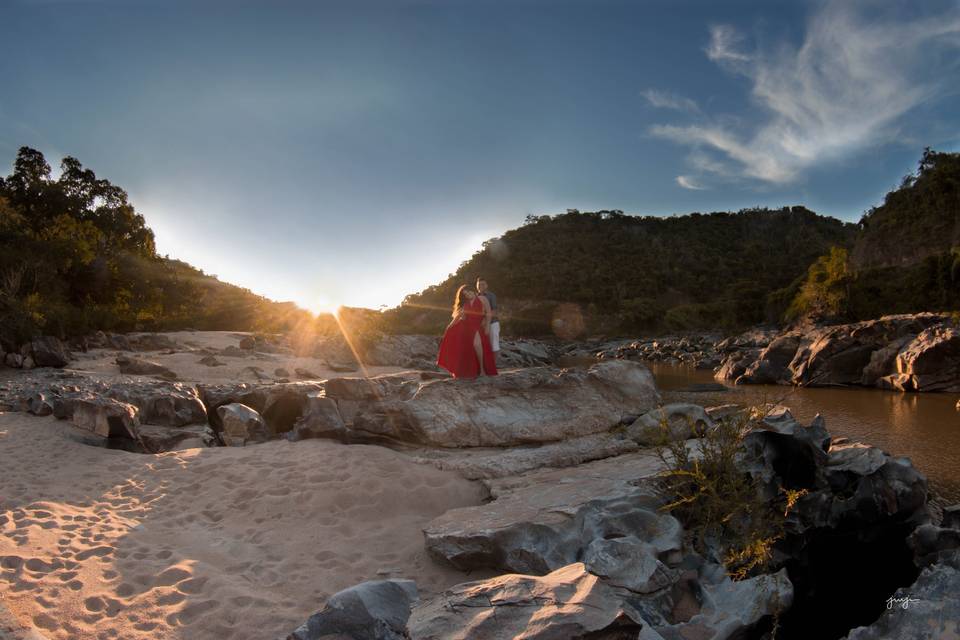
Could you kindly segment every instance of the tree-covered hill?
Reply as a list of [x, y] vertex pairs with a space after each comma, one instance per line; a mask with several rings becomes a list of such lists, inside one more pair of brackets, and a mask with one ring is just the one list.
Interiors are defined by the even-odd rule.
[[882, 204], [865, 213], [859, 224], [859, 231], [849, 252], [843, 247], [836, 247], [812, 264], [805, 279], [791, 290], [779, 293], [781, 298], [793, 297], [784, 320], [790, 321], [806, 317], [847, 321], [863, 320], [893, 313], [910, 313], [922, 311], [951, 311], [960, 309], [960, 154], [938, 152], [927, 149], [920, 160], [917, 172], [906, 176], [898, 188], [886, 194]]
[[882, 204], [866, 212], [860, 222], [860, 230], [850, 255], [852, 270], [859, 271], [877, 268], [915, 264], [930, 256], [949, 252], [960, 245], [960, 153], [943, 153], [927, 149], [920, 160], [917, 172], [904, 177], [899, 188], [887, 193]]
[[623, 332], [741, 327], [778, 316], [787, 301], [768, 300], [768, 295], [803, 277], [809, 265], [833, 245], [848, 245], [857, 227], [819, 215], [799, 206], [777, 210], [759, 209], [666, 217], [631, 216], [619, 211], [581, 212], [573, 210], [561, 215], [529, 217], [523, 226], [489, 242], [443, 282], [405, 299], [403, 305], [388, 312], [389, 322], [399, 330], [441, 327], [457, 287], [483, 275], [500, 298], [509, 331], [528, 334], [547, 333], [556, 328], [559, 315], [566, 326], [582, 324], [586, 331]]
[[18, 153], [12, 174], [0, 179], [0, 340], [9, 348], [30, 337], [42, 333], [66, 337], [98, 330], [173, 329], [181, 328], [279, 331], [315, 321], [311, 315], [289, 303], [276, 303], [241, 288], [220, 281], [180, 261], [164, 258], [156, 254], [153, 233], [135, 210], [124, 190], [97, 176], [72, 156], [62, 159], [60, 177], [53, 179], [50, 166], [40, 152], [23, 146]]

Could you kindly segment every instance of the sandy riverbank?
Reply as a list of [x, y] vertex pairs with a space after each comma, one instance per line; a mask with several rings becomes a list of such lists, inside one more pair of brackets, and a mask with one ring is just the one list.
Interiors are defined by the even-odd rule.
[[469, 579], [465, 574], [436, 564], [424, 552], [421, 527], [448, 509], [481, 503], [482, 490], [455, 474], [408, 462], [401, 454], [376, 446], [349, 446], [321, 440], [292, 443], [280, 441], [244, 448], [193, 449], [149, 456], [89, 446], [76, 441], [72, 426], [52, 419], [0, 413], [0, 604], [22, 627], [34, 628], [48, 638], [274, 638], [290, 631], [321, 606], [328, 595], [361, 581], [386, 577], [413, 577], [425, 595]]

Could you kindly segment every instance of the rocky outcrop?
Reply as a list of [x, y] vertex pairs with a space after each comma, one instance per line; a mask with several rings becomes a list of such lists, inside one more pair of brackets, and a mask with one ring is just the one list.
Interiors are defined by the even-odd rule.
[[635, 638], [649, 626], [623, 593], [609, 586], [588, 571], [581, 562], [561, 568], [543, 577], [510, 574], [484, 581], [461, 584], [446, 591], [441, 596], [415, 608], [409, 622], [409, 637], [418, 640], [453, 640], [457, 638], [470, 638], [474, 640], [511, 640], [522, 637], [532, 640], [571, 640], [591, 638]]
[[774, 384], [789, 377], [790, 373], [789, 367], [801, 343], [801, 336], [797, 334], [785, 334], [774, 339], [757, 355], [757, 359], [746, 368], [741, 375], [735, 378], [736, 384]]
[[383, 580], [362, 583], [337, 593], [330, 597], [323, 609], [309, 618], [304, 624], [288, 636], [285, 640], [332, 640], [339, 638], [354, 640], [409, 640], [406, 630], [412, 607], [419, 599], [415, 583], [410, 580]]
[[659, 398], [650, 372], [641, 364], [623, 361], [599, 363], [588, 370], [555, 370], [543, 367], [509, 372], [502, 375], [480, 380], [441, 379], [424, 382], [409, 399], [388, 399], [368, 405], [353, 419], [353, 429], [369, 436], [441, 447], [509, 446], [558, 441], [608, 430], [622, 421], [625, 416], [641, 414], [655, 407]]
[[[862, 385], [914, 391], [960, 390], [960, 333], [947, 315], [933, 313], [919, 313], [887, 316], [874, 320], [841, 325], [824, 326], [788, 332], [774, 338], [760, 351], [754, 339], [726, 340], [717, 348], [728, 353], [716, 373], [716, 379], [739, 384], [791, 384], [801, 386], [841, 386]], [[739, 343], [743, 348], [732, 348]]]
[[937, 325], [923, 331], [919, 335], [900, 349], [895, 358], [896, 373], [879, 379], [879, 386], [907, 391], [931, 391], [960, 392], [960, 330], [952, 326]]

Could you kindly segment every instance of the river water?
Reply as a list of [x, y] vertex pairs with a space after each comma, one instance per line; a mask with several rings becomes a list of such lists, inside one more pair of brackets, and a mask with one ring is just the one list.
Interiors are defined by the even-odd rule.
[[787, 406], [802, 423], [807, 424], [818, 412], [824, 416], [828, 431], [835, 437], [842, 436], [879, 447], [892, 455], [909, 457], [915, 466], [926, 475], [932, 488], [951, 503], [960, 502], [960, 412], [955, 408], [960, 394], [914, 394], [862, 388], [798, 388], [775, 385], [730, 386], [717, 384], [711, 371], [697, 370], [689, 366], [647, 363], [653, 372], [665, 402], [690, 402], [704, 406], [732, 403], [747, 405], [775, 402]]

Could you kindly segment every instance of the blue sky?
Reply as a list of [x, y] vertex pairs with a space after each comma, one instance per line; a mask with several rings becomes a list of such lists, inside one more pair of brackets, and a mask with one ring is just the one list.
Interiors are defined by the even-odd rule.
[[334, 303], [371, 306], [397, 303], [403, 296], [443, 279], [486, 240], [520, 224], [526, 215], [606, 208], [653, 215], [802, 204], [824, 214], [854, 221], [915, 167], [923, 148], [960, 149], [960, 3], [951, 2], [666, 2], [563, 1], [219, 2], [0, 0], [0, 162], [10, 163], [21, 144], [41, 149], [53, 165], [68, 154], [125, 189], [157, 234], [159, 250], [260, 293], [315, 309]]

